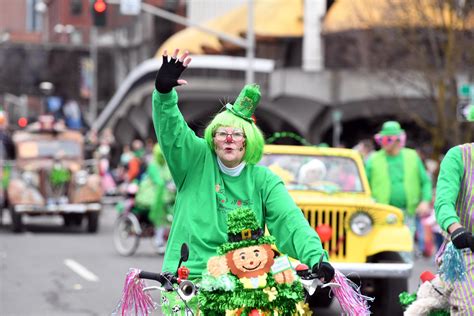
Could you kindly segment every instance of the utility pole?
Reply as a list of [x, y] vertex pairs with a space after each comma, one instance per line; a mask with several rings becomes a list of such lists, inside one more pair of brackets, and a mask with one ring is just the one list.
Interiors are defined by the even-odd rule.
[[92, 69], [91, 78], [91, 89], [89, 101], [89, 118], [91, 122], [94, 122], [97, 116], [98, 108], [97, 102], [98, 98], [98, 79], [97, 81], [98, 73], [98, 42], [97, 44], [98, 38], [98, 31], [97, 27], [93, 25], [90, 30], [90, 53]]
[[248, 18], [247, 32], [246, 55], [248, 63], [246, 74], [246, 84], [254, 83], [255, 81], [254, 61], [255, 57], [255, 45], [254, 22], [254, 0], [248, 0], [247, 2], [248, 10], [248, 14], [247, 18]]

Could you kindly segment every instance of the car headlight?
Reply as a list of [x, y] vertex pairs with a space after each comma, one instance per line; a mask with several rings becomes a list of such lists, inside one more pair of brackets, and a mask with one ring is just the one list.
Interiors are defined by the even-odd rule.
[[386, 216], [385, 220], [387, 224], [392, 225], [397, 224], [398, 220], [397, 216], [394, 214], [391, 213]]
[[75, 177], [75, 182], [76, 184], [81, 186], [86, 184], [88, 176], [88, 175], [87, 171], [83, 170], [79, 170], [81, 171], [76, 172]]
[[371, 217], [367, 213], [363, 212], [357, 212], [351, 217], [350, 221], [350, 225], [351, 229], [356, 235], [363, 236], [369, 233], [372, 229], [373, 225], [373, 221]]

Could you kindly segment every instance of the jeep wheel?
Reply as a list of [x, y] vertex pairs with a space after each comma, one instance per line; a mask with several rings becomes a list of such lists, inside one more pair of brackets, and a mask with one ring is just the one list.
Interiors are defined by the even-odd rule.
[[95, 233], [98, 231], [99, 213], [100, 212], [92, 212], [87, 214], [88, 221], [87, 226], [87, 231], [90, 233]]
[[395, 316], [402, 315], [404, 311], [399, 301], [399, 294], [408, 290], [408, 283], [407, 279], [400, 279], [394, 278], [392, 279], [384, 279], [376, 280], [375, 285], [375, 299], [372, 305], [371, 312], [375, 315]]
[[64, 214], [63, 216], [64, 222], [64, 226], [68, 227], [77, 226], [81, 226], [83, 221], [83, 215], [81, 214]]
[[326, 308], [330, 306], [333, 300], [333, 296], [330, 293], [330, 292], [329, 288], [323, 288], [325, 289], [318, 288], [315, 293], [311, 296], [308, 296], [306, 300], [311, 310], [313, 310], [313, 314], [316, 314], [315, 308]]
[[10, 206], [9, 209], [11, 220], [11, 227], [13, 232], [18, 233], [23, 231], [23, 225], [22, 218], [22, 214], [15, 211], [13, 207]]
[[[374, 279], [374, 293], [375, 299], [372, 304], [371, 309], [372, 314], [377, 315], [392, 316], [403, 315], [404, 310], [399, 301], [399, 295], [400, 293], [408, 290], [408, 279], [398, 278], [387, 278], [385, 279]], [[383, 263], [401, 263], [403, 260], [398, 253], [386, 252], [388, 253], [382, 253], [374, 256], [374, 262]]]

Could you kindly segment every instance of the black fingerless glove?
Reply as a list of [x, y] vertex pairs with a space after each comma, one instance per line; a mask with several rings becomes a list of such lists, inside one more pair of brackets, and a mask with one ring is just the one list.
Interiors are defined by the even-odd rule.
[[334, 277], [335, 271], [333, 267], [327, 262], [321, 262], [318, 268], [318, 264], [314, 265], [312, 271], [316, 274], [318, 278], [323, 278], [324, 282], [325, 283], [330, 282]]
[[457, 229], [451, 234], [451, 240], [454, 246], [458, 249], [470, 248], [472, 252], [473, 250], [474, 252], [474, 242], [473, 235], [463, 227], [461, 227]]
[[163, 93], [169, 93], [172, 88], [179, 85], [177, 81], [182, 73], [186, 68], [181, 61], [180, 61], [175, 58], [171, 58], [168, 62], [168, 56], [163, 56], [163, 62], [161, 67], [156, 76], [155, 81], [155, 87], [158, 92]]

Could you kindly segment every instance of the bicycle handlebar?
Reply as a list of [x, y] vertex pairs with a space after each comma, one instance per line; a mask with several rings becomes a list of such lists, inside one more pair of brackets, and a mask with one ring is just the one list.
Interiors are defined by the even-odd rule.
[[140, 271], [139, 275], [138, 276], [139, 278], [144, 279], [154, 280], [158, 282], [167, 290], [172, 290], [173, 286], [173, 284], [177, 284], [178, 282], [178, 278], [171, 273], [169, 272], [160, 273], [156, 273], [144, 271]]

